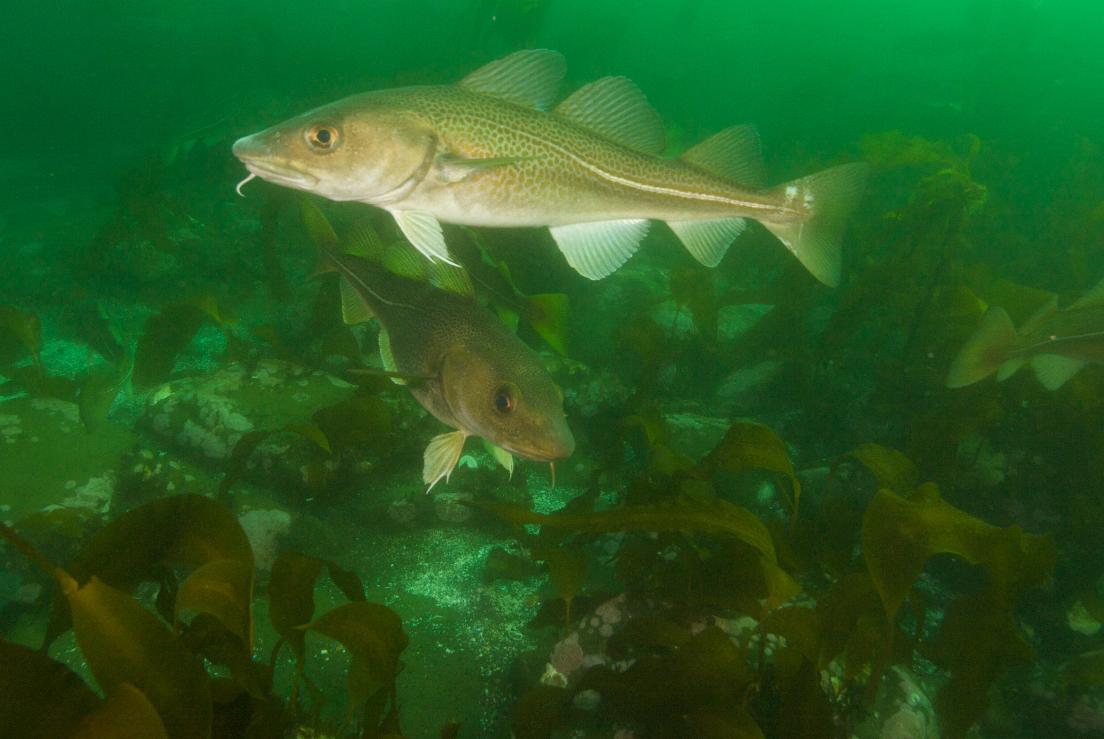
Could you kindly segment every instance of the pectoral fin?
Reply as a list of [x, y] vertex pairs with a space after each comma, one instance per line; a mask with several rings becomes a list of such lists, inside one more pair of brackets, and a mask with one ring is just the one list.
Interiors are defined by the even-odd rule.
[[514, 470], [514, 459], [511, 453], [503, 449], [484, 439], [483, 443], [486, 450], [490, 453], [497, 463], [507, 470], [510, 478], [512, 478], [512, 474]]
[[442, 183], [449, 184], [461, 181], [476, 173], [492, 169], [509, 166], [535, 158], [530, 156], [477, 158], [466, 158], [447, 153], [442, 153], [436, 157], [434, 169], [435, 177]]
[[457, 465], [468, 433], [458, 430], [457, 431], [441, 434], [433, 438], [428, 445], [424, 453], [423, 470], [423, 481], [428, 485], [427, 494], [442, 477], [448, 481], [453, 469]]
[[381, 327], [378, 337], [378, 343], [380, 354], [381, 362], [385, 371], [389, 373], [392, 379], [395, 384], [403, 385], [407, 384], [406, 380], [400, 376], [393, 354], [390, 342], [390, 338], [388, 332]]
[[392, 214], [404, 236], [414, 247], [431, 261], [440, 260], [456, 266], [460, 266], [449, 255], [440, 224], [436, 218], [428, 212], [415, 210], [393, 210]]

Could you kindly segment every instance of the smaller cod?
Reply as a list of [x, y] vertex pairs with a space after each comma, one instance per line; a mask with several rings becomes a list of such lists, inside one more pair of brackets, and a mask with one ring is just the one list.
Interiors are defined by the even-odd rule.
[[471, 287], [457, 268], [442, 264], [430, 265], [404, 242], [383, 248], [375, 234], [362, 229], [352, 243], [364, 256], [341, 252], [336, 234], [319, 209], [304, 200], [299, 206], [305, 225], [322, 253], [321, 272], [336, 272], [340, 277], [343, 318], [348, 323], [359, 323], [374, 317], [380, 322], [379, 347], [384, 369], [408, 389], [427, 411], [454, 430], [432, 438], [424, 453], [423, 479], [430, 489], [456, 467], [468, 436], [481, 437], [497, 460], [512, 473], [514, 457], [550, 463], [573, 454], [575, 442], [563, 409], [563, 395], [534, 352], [467, 291]]
[[1104, 363], [1104, 279], [1075, 302], [1062, 310], [1057, 307], [1057, 296], [1053, 297], [1017, 330], [1008, 313], [1000, 307], [989, 307], [978, 327], [952, 363], [946, 383], [949, 388], [965, 387], [996, 373], [999, 382], [1010, 377], [1026, 364], [1030, 364], [1042, 385], [1049, 390], [1057, 390], [1089, 363]]

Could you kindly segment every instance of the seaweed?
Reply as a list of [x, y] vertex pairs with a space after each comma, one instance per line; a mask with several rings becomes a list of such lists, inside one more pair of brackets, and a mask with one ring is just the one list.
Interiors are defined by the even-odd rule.
[[228, 320], [221, 312], [216, 301], [211, 296], [204, 296], [191, 301], [167, 305], [158, 313], [147, 318], [135, 350], [132, 378], [136, 387], [142, 389], [151, 387], [164, 381], [172, 371], [179, 355], [191, 342], [198, 330], [210, 320], [225, 328]]
[[[301, 714], [294, 691], [287, 703], [271, 692], [279, 643], [268, 665], [252, 657], [253, 553], [242, 530], [229, 510], [202, 496], [182, 495], [155, 501], [130, 511], [94, 535], [69, 569], [57, 568], [11, 528], [0, 526], [0, 535], [53, 576], [60, 587], [66, 622], [57, 617], [45, 635], [47, 645], [59, 629], [72, 625], [80, 653], [106, 700], [101, 701], [77, 676], [41, 653], [0, 641], [0, 686], [4, 688], [0, 711], [6, 731], [18, 726], [21, 736], [77, 735], [82, 736], [252, 737], [282, 735]], [[365, 601], [359, 577], [333, 563], [286, 551], [280, 555], [269, 589], [273, 626], [296, 653], [296, 682], [302, 675], [307, 630], [338, 640], [350, 652], [348, 716], [363, 727], [358, 736], [400, 736], [395, 679], [401, 667], [400, 656], [408, 643], [398, 614], [384, 606]], [[312, 591], [323, 566], [351, 601], [315, 617]], [[137, 582], [160, 579], [162, 587], [153, 610], [130, 594]], [[178, 589], [168, 565], [192, 568]]]
[[7, 334], [16, 340], [26, 351], [31, 357], [34, 366], [40, 376], [44, 374], [40, 355], [41, 341], [41, 324], [37, 315], [33, 313], [27, 313], [12, 305], [0, 305], [0, 336]]

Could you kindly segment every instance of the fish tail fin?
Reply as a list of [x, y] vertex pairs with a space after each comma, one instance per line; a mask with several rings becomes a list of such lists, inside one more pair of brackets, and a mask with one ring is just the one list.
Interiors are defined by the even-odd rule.
[[532, 309], [527, 319], [531, 326], [557, 353], [566, 356], [566, 323], [569, 306], [567, 295], [560, 293], [538, 294], [529, 296], [528, 301]]
[[781, 185], [774, 190], [788, 206], [805, 207], [810, 214], [804, 219], [784, 222], [763, 221], [763, 225], [784, 243], [813, 276], [826, 285], [834, 287], [839, 284], [841, 272], [841, 240], [847, 220], [858, 204], [869, 172], [869, 165], [860, 162], [837, 166]]
[[1087, 364], [1083, 360], [1052, 354], [1042, 354], [1032, 358], [1031, 364], [1040, 383], [1048, 390], [1053, 391], [1058, 389], [1063, 385]]
[[975, 383], [999, 370], [1001, 381], [1016, 372], [1023, 363], [1019, 357], [1010, 357], [1010, 353], [1018, 339], [1018, 335], [1009, 315], [1000, 307], [991, 307], [984, 315], [980, 324], [952, 362], [946, 382], [948, 388], [959, 388]]

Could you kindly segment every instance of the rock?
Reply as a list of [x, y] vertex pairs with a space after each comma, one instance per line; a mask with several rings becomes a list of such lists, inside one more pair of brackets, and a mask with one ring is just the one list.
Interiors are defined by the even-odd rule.
[[292, 520], [291, 515], [285, 511], [278, 509], [258, 509], [246, 512], [239, 516], [239, 521], [252, 547], [255, 565], [258, 571], [265, 572], [270, 571], [279, 551], [280, 542], [290, 529]]
[[664, 419], [670, 430], [670, 445], [676, 451], [688, 455], [691, 459], [698, 460], [711, 450], [721, 441], [731, 424], [729, 419], [702, 415], [690, 412], [672, 412], [664, 414]]
[[453, 524], [464, 523], [470, 519], [473, 512], [471, 508], [462, 502], [472, 500], [471, 494], [453, 493], [440, 493], [434, 496], [434, 509], [437, 519], [442, 522]]
[[768, 387], [779, 377], [784, 367], [783, 363], [775, 360], [765, 360], [756, 364], [739, 368], [727, 376], [718, 388], [715, 394], [718, 409], [726, 414], [737, 414], [762, 406], [764, 397], [769, 397]]
[[940, 731], [934, 707], [924, 688], [910, 671], [900, 666], [895, 666], [885, 672], [869, 717], [854, 729], [855, 739], [939, 739]]
[[[165, 386], [167, 391], [153, 394], [140, 419], [140, 426], [164, 445], [186, 456], [197, 464], [221, 472], [225, 470], [232, 451], [245, 434], [258, 430], [277, 432], [283, 429], [310, 424], [315, 411], [335, 405], [351, 397], [355, 387], [328, 374], [277, 360], [263, 360], [254, 367], [232, 364], [202, 375], [173, 381]], [[290, 432], [275, 433], [261, 442], [249, 457], [244, 475], [258, 482], [278, 488], [288, 486], [315, 492], [333, 477], [341, 463], [340, 459], [327, 456], [315, 441], [302, 434]]]
[[102, 514], [110, 509], [119, 462], [135, 442], [135, 434], [112, 422], [105, 422], [95, 434], [88, 434], [80, 423], [76, 404], [54, 399], [21, 397], [0, 402], [0, 498], [10, 507], [3, 515], [3, 519], [17, 521], [27, 515], [54, 506], [65, 506]]

